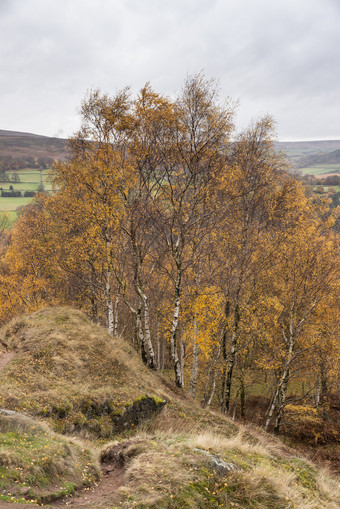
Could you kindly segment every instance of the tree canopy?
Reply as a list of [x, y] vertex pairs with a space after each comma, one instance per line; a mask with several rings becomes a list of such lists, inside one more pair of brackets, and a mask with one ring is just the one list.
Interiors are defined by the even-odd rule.
[[[320, 401], [325, 399], [325, 392], [334, 382], [339, 363], [337, 302], [339, 298], [339, 249], [337, 233], [332, 228], [337, 210], [320, 198], [316, 203], [306, 196], [300, 183], [288, 173], [286, 160], [274, 150], [275, 124], [269, 116], [260, 119], [243, 132], [236, 134], [234, 124], [235, 104], [220, 100], [214, 83], [199, 75], [187, 79], [180, 95], [175, 100], [158, 94], [147, 83], [135, 98], [127, 88], [112, 97], [97, 90], [89, 93], [81, 105], [81, 128], [69, 142], [72, 157], [69, 162], [55, 164], [53, 171], [54, 193], [38, 195], [20, 216], [3, 245], [1, 265], [1, 319], [5, 320], [17, 313], [55, 304], [70, 304], [82, 309], [94, 320], [106, 325], [112, 335], [124, 334], [151, 369], [173, 370], [176, 386], [186, 388], [206, 406], [213, 401], [227, 412], [239, 394], [243, 412], [247, 386], [259, 381], [269, 389], [270, 401], [265, 426], [279, 428], [284, 411], [289, 383], [298, 376], [307, 379]], [[327, 358], [326, 349], [332, 348], [332, 359]]]

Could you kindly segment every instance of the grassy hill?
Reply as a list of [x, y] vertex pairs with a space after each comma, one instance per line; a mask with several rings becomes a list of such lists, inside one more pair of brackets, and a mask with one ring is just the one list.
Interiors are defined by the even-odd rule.
[[[165, 508], [309, 508], [338, 508], [340, 503], [339, 481], [259, 429], [243, 426], [218, 413], [203, 410], [157, 374], [146, 369], [134, 352], [125, 341], [113, 338], [102, 328], [93, 324], [81, 313], [68, 308], [52, 308], [14, 319], [0, 330], [0, 408], [5, 409], [0, 415], [0, 502], [40, 503], [62, 508], [71, 502], [73, 507], [110, 509], [114, 507]], [[67, 494], [65, 499], [54, 500]]]
[[283, 152], [292, 160], [307, 156], [314, 154], [326, 154], [340, 149], [340, 140], [318, 140], [313, 141], [291, 141], [287, 142], [281, 141], [276, 142], [275, 145], [277, 149]]

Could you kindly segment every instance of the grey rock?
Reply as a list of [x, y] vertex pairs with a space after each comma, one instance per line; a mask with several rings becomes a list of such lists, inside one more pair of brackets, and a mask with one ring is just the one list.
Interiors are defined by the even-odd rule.
[[16, 415], [18, 413], [16, 412], [11, 410], [1, 409], [0, 410], [0, 414], [12, 416], [12, 415]]
[[19, 489], [19, 493], [22, 495], [26, 495], [30, 492], [31, 488], [32, 487], [28, 486], [26, 487], [22, 487]]
[[2, 409], [0, 407], [0, 415], [9, 416], [18, 417], [26, 419], [31, 419], [26, 415], [12, 410]]
[[194, 450], [195, 452], [199, 452], [204, 454], [210, 459], [212, 468], [219, 476], [223, 477], [229, 473], [235, 471], [241, 471], [242, 469], [233, 463], [229, 462], [225, 462], [220, 456], [216, 455], [214, 455], [202, 449], [195, 448]]

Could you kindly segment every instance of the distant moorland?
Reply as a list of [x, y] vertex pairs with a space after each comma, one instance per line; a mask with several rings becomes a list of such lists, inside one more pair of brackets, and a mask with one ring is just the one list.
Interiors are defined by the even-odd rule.
[[13, 171], [28, 167], [33, 168], [45, 168], [53, 164], [54, 160], [67, 160], [67, 151], [66, 140], [33, 134], [4, 130], [0, 130], [0, 170]]

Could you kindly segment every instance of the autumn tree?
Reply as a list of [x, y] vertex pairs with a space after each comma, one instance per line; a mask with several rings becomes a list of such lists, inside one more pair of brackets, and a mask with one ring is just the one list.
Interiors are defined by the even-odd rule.
[[[265, 424], [265, 430], [269, 427], [275, 415], [274, 432], [278, 434], [286, 402], [287, 388], [300, 359], [310, 350], [315, 348], [318, 337], [315, 328], [321, 327], [317, 322], [317, 316], [318, 310], [332, 294], [337, 280], [338, 266], [337, 248], [332, 233], [327, 231], [331, 223], [318, 220], [310, 209], [307, 220], [302, 220], [294, 235], [281, 248], [280, 262], [276, 268], [276, 280], [278, 285], [276, 295], [279, 304], [280, 312], [277, 318], [277, 337], [280, 341], [276, 384], [273, 392], [273, 396]], [[305, 208], [304, 215], [308, 214], [308, 208]]]
[[219, 213], [221, 218], [215, 244], [216, 258], [220, 267], [219, 284], [225, 296], [225, 326], [222, 338], [222, 353], [224, 360], [224, 373], [222, 379], [222, 393], [224, 401], [223, 406], [227, 412], [230, 406], [232, 379], [239, 346], [239, 339], [243, 318], [252, 306], [261, 277], [269, 267], [276, 263], [280, 243], [294, 225], [294, 218], [299, 210], [298, 200], [304, 196], [296, 181], [286, 175], [284, 161], [273, 149], [273, 120], [266, 116], [245, 131], [234, 144], [228, 160], [228, 166], [231, 179], [228, 183], [221, 181], [219, 189]]
[[145, 189], [149, 197], [153, 224], [159, 240], [159, 251], [165, 250], [171, 267], [166, 269], [173, 287], [173, 310], [170, 339], [170, 349], [176, 384], [180, 387], [184, 385], [183, 370], [178, 349], [178, 337], [183, 281], [186, 270], [195, 264], [212, 216], [212, 210], [209, 205], [214, 189], [213, 185], [224, 168], [226, 147], [232, 128], [233, 109], [229, 105], [223, 106], [218, 104], [216, 92], [213, 86], [200, 75], [187, 80], [181, 96], [172, 104], [160, 99], [148, 88], [144, 90], [139, 106], [141, 112], [138, 135], [135, 139], [134, 149], [137, 155], [139, 168], [143, 175]]
[[[134, 185], [133, 168], [126, 154], [128, 138], [130, 101], [128, 91], [123, 89], [113, 99], [96, 91], [92, 92], [87, 99], [83, 101], [81, 112], [82, 118], [82, 125], [80, 130], [70, 142], [72, 162], [55, 165], [53, 181], [58, 190], [58, 201], [69, 205], [69, 210], [82, 215], [86, 224], [85, 233], [90, 243], [78, 243], [78, 252], [86, 257], [86, 249], [100, 251], [102, 255], [93, 257], [91, 269], [85, 277], [88, 285], [97, 286], [99, 281], [105, 295], [107, 326], [110, 333], [114, 333], [114, 308], [112, 290], [113, 269], [115, 261], [115, 243], [124, 209], [123, 202]], [[100, 265], [100, 278], [96, 272], [98, 264]]]
[[[90, 92], [81, 105], [81, 128], [70, 141], [70, 161], [53, 166], [54, 194], [41, 194], [22, 213], [4, 245], [4, 253], [0, 265], [2, 316], [7, 318], [17, 312], [37, 309], [43, 305], [70, 304], [82, 309], [94, 320], [106, 325], [110, 333], [117, 335], [123, 331], [140, 353], [144, 363], [165, 373], [167, 368], [174, 370], [176, 386], [183, 388], [186, 383], [192, 396], [200, 399], [202, 406], [220, 403], [224, 411], [230, 411], [233, 396], [240, 399], [241, 415], [245, 414], [247, 385], [254, 382], [267, 383], [272, 390], [266, 426], [278, 430], [283, 416], [288, 387], [293, 377], [302, 372], [312, 380], [319, 406], [323, 407], [338, 364], [327, 359], [328, 348], [336, 355], [337, 321], [335, 309], [338, 296], [335, 261], [338, 251], [336, 236], [327, 206], [307, 198], [299, 181], [287, 173], [285, 160], [275, 150], [273, 120], [268, 117], [259, 120], [238, 136], [233, 133], [233, 104], [220, 102], [214, 83], [200, 75], [188, 78], [180, 95], [174, 100], [155, 92], [148, 83], [134, 98], [126, 88], [112, 97], [97, 91]], [[312, 359], [317, 364], [317, 373], [311, 374]]]

